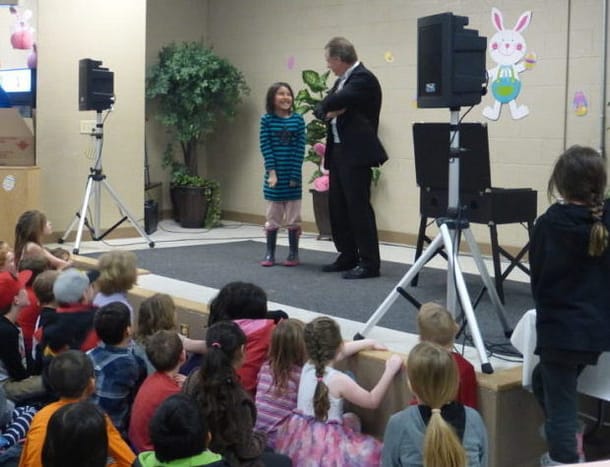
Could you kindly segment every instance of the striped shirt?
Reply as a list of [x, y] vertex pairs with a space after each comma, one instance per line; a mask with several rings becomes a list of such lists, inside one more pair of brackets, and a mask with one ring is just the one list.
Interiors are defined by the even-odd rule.
[[[260, 149], [264, 159], [265, 177], [263, 191], [265, 199], [269, 201], [285, 201], [298, 200], [302, 198], [302, 170], [305, 148], [305, 124], [303, 118], [300, 114], [294, 113], [285, 118], [272, 114], [265, 114], [261, 117], [260, 126]], [[275, 169], [278, 181], [276, 186], [272, 188], [268, 185], [268, 172]]]
[[297, 404], [297, 395], [301, 371], [301, 366], [294, 365], [289, 376], [286, 390], [282, 392], [275, 391], [271, 369], [268, 361], [263, 364], [259, 374], [255, 401], [257, 412], [257, 417], [255, 426], [255, 430], [267, 433], [267, 446], [274, 448], [275, 446], [276, 433], [279, 426], [291, 415]]

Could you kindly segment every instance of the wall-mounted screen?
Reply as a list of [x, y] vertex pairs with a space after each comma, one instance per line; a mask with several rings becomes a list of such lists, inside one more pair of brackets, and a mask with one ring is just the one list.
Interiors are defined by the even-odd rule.
[[0, 85], [7, 95], [12, 106], [36, 108], [36, 70], [28, 68], [11, 68], [9, 69], [0, 69]]

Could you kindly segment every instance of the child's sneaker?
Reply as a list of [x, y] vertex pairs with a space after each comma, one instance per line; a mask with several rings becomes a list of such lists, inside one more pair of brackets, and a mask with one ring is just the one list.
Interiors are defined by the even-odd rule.
[[543, 467], [549, 466], [566, 465], [568, 464], [566, 464], [552, 460], [548, 452], [545, 452], [540, 458], [540, 466]]

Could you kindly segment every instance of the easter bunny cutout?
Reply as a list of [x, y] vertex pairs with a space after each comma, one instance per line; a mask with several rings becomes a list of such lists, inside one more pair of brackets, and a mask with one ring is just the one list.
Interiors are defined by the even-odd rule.
[[489, 54], [497, 66], [488, 71], [490, 87], [495, 100], [494, 105], [485, 107], [482, 113], [487, 118], [491, 120], [499, 120], [502, 104], [508, 104], [513, 119], [521, 119], [529, 114], [529, 108], [524, 105], [517, 105], [516, 101], [521, 89], [521, 81], [518, 74], [532, 67], [534, 60], [528, 56], [524, 62], [526, 51], [526, 43], [521, 33], [529, 24], [532, 16], [531, 10], [524, 12], [519, 18], [513, 30], [505, 29], [502, 12], [494, 7], [491, 13], [491, 20], [497, 32], [493, 35], [489, 43]]

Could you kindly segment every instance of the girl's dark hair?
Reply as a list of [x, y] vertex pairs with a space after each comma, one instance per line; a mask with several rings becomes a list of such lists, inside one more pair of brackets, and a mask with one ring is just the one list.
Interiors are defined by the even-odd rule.
[[232, 282], [225, 285], [212, 300], [209, 305], [209, 310], [208, 327], [216, 323], [222, 321], [240, 319], [262, 319], [266, 317], [267, 309], [267, 296], [263, 289], [255, 284], [243, 282]]
[[568, 202], [580, 202], [589, 208], [593, 219], [588, 248], [588, 255], [593, 256], [601, 256], [608, 246], [608, 231], [602, 220], [607, 179], [606, 165], [600, 154], [592, 148], [575, 145], [567, 149], [557, 160], [548, 183], [547, 193], [550, 200], [556, 191]]
[[30, 210], [22, 213], [17, 222], [15, 228], [15, 243], [14, 247], [15, 257], [15, 264], [18, 265], [23, 255], [24, 249], [28, 242], [32, 242], [41, 245], [41, 239], [47, 220], [45, 214], [37, 210]]
[[203, 416], [207, 422], [212, 435], [213, 443], [228, 446], [238, 443], [241, 431], [239, 416], [239, 407], [242, 401], [244, 393], [235, 370], [236, 363], [243, 357], [242, 348], [246, 342], [246, 336], [239, 326], [231, 321], [222, 321], [211, 326], [206, 333], [207, 352], [203, 357], [199, 374], [198, 390], [194, 396], [202, 411]]
[[333, 319], [326, 317], [319, 317], [305, 325], [304, 334], [305, 344], [309, 358], [315, 367], [316, 373], [318, 380], [314, 394], [313, 406], [316, 419], [322, 421], [326, 421], [328, 416], [328, 411], [330, 407], [329, 392], [327, 386], [322, 379], [324, 376], [325, 368], [336, 356], [343, 342], [339, 326]]
[[294, 104], [294, 93], [291, 87], [288, 83], [282, 82], [276, 82], [271, 85], [268, 90], [266, 96], [266, 112], [269, 114], [274, 114], [275, 110], [275, 96], [280, 87], [284, 87], [288, 89], [293, 99], [293, 106]]
[[82, 401], [65, 405], [55, 412], [50, 418], [42, 451], [42, 467], [89, 466], [87, 467], [104, 467], [107, 462], [108, 440], [106, 424], [106, 419], [98, 407], [90, 402]]
[[150, 437], [155, 449], [155, 456], [164, 463], [197, 455], [206, 450], [206, 443], [208, 428], [196, 403], [189, 396], [182, 394], [176, 394], [167, 398], [155, 411], [150, 423]]

